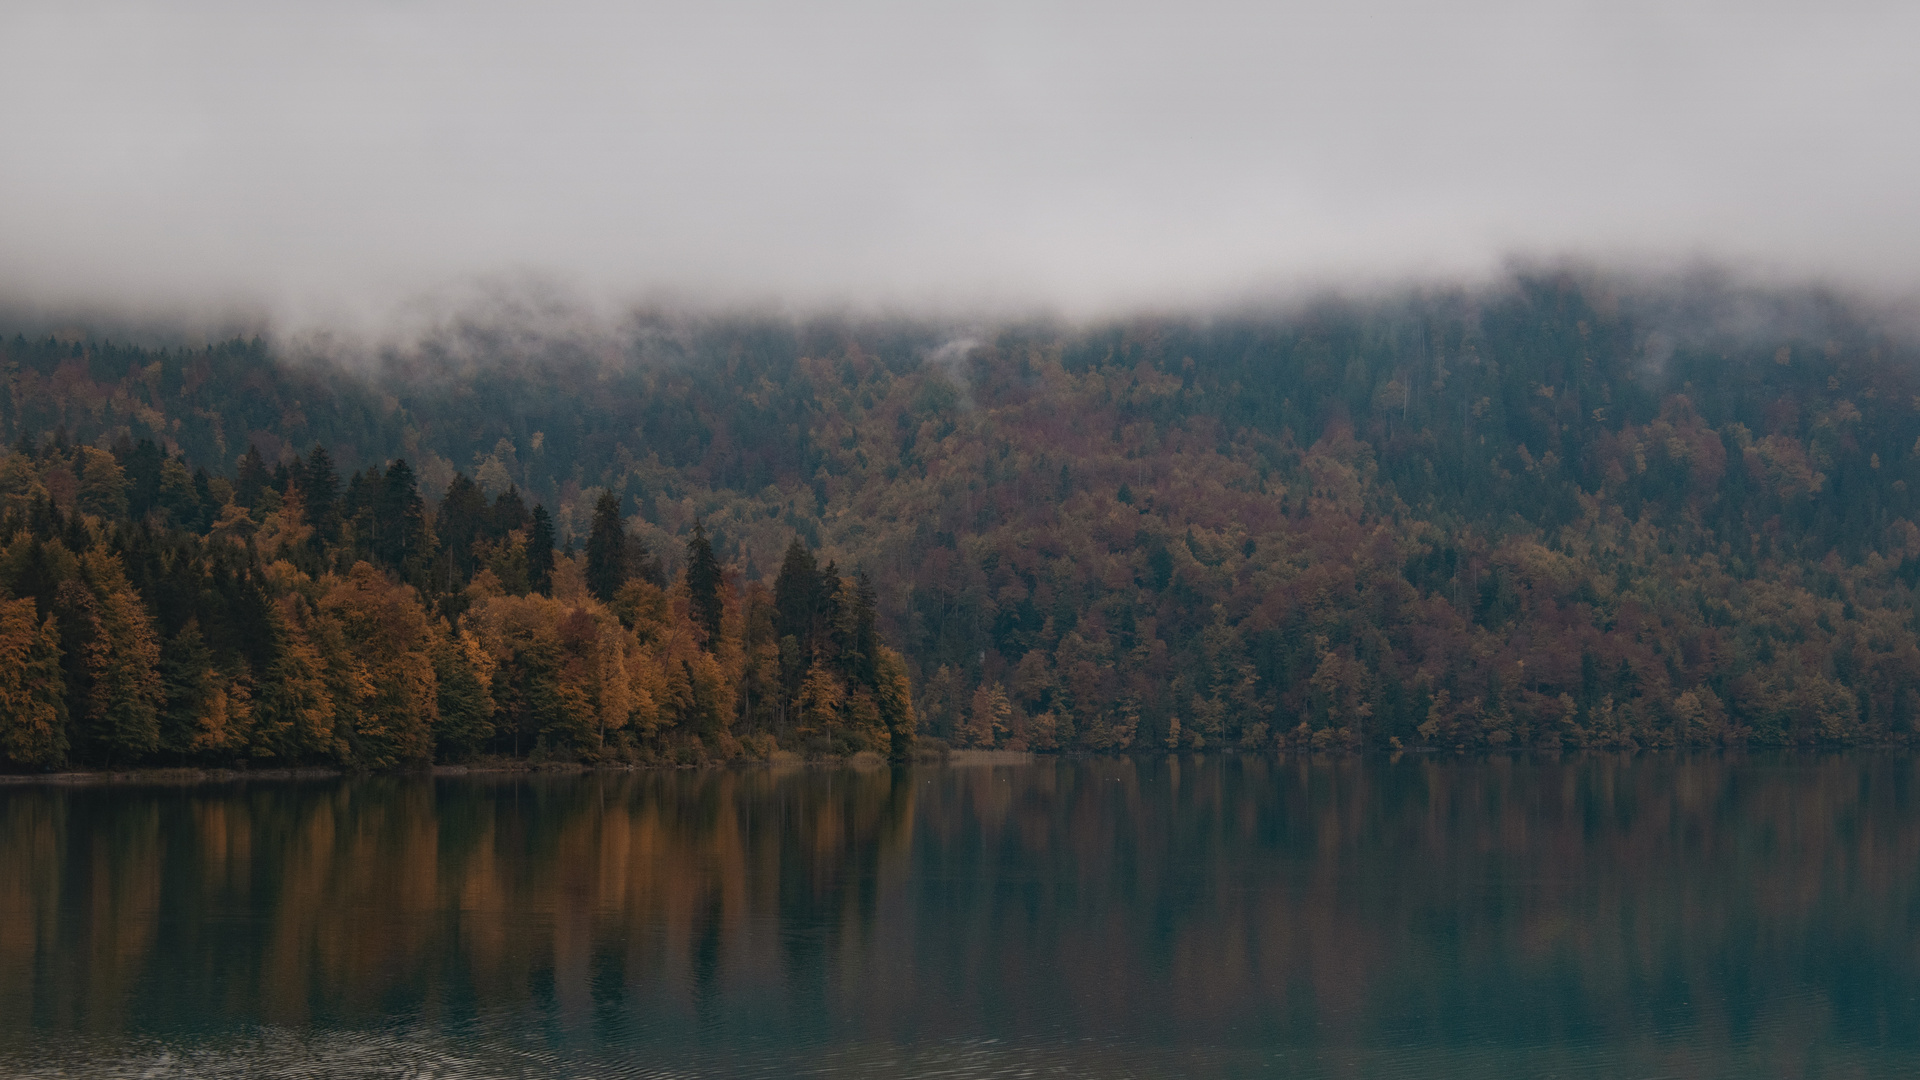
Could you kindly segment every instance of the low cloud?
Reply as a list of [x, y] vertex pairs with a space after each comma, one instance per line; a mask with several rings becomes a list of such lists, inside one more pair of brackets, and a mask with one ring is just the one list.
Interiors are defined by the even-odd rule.
[[960, 314], [1063, 313], [1230, 304], [1285, 292], [1379, 280], [1494, 275], [1511, 255], [1667, 264], [1707, 257], [1745, 272], [1813, 278], [1891, 295], [1920, 287], [1920, 143], [1906, 134], [1920, 73], [1907, 54], [1920, 32], [1920, 8], [1906, 4], [1426, 4], [1396, 0], [1341, 5], [1036, 3], [892, 4], [869, 0], [632, 5], [600, 0], [534, 6], [425, 0], [265, 6], [228, 0], [81, 2], [0, 10], [0, 143], [0, 295], [21, 310], [168, 313], [213, 327], [268, 322], [284, 331], [442, 323], [500, 282], [540, 281], [592, 312], [646, 303]]

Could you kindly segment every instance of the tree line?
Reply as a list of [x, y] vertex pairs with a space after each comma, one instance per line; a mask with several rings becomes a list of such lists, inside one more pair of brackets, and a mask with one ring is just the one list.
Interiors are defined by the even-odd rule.
[[[281, 547], [301, 574], [343, 573], [341, 550], [417, 590], [450, 625], [482, 600], [481, 569], [509, 593], [545, 579], [535, 531], [588, 548], [604, 495], [626, 527], [630, 579], [681, 580], [695, 526], [740, 582], [778, 574], [791, 540], [868, 576], [878, 632], [900, 649], [922, 733], [955, 745], [1106, 750], [1893, 743], [1920, 736], [1920, 527], [1920, 350], [1831, 296], [1541, 273], [1487, 287], [1318, 304], [1280, 315], [1122, 320], [1076, 328], [1011, 323], [982, 334], [956, 360], [945, 329], [929, 324], [759, 320], [638, 321], [624, 352], [432, 339], [367, 372], [283, 361], [261, 341], [158, 350], [54, 338], [0, 344], [5, 437], [69, 435], [110, 456], [117, 438], [156, 446], [124, 467], [145, 493], [130, 512], [221, 532], [213, 475], [285, 496], [321, 441], [338, 456], [339, 496], [310, 522], [330, 563]], [[63, 513], [98, 502], [76, 472], [52, 497]], [[798, 659], [775, 664], [790, 697], [807, 686]]]
[[670, 578], [644, 544], [630, 537], [613, 496], [601, 492], [582, 551], [556, 544], [550, 514], [511, 486], [491, 498], [459, 474], [430, 509], [405, 459], [358, 468], [343, 481], [324, 446], [271, 463], [251, 447], [230, 476], [217, 476], [146, 439], [77, 446], [62, 431], [46, 442], [20, 438], [0, 462], [0, 762], [13, 769], [243, 763], [391, 768], [496, 755], [668, 763], [799, 754], [910, 754], [916, 724], [904, 662], [878, 633], [873, 588], [863, 575], [845, 575], [794, 539], [775, 582], [755, 581], [722, 566], [698, 523], [684, 545], [683, 568]]

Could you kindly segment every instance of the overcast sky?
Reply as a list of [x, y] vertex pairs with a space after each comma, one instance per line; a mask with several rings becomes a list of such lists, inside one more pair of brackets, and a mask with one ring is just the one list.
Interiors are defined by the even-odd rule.
[[1038, 306], [1071, 312], [1215, 302], [1313, 283], [1484, 272], [1511, 255], [1638, 262], [1696, 258], [1901, 292], [1920, 286], [1920, 4], [1529, 0], [1113, 3], [703, 0], [699, 3], [188, 0], [97, 2], [0, 4], [0, 295], [38, 304], [261, 305], [288, 321], [387, 310], [483, 282], [549, 280], [596, 297], [920, 307]]

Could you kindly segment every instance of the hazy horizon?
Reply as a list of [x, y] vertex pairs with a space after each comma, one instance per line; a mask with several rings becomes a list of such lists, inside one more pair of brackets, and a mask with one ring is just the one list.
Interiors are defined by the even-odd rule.
[[1320, 11], [1248, 4], [891, 6], [852, 0], [799, 9], [765, 3], [632, 10], [599, 0], [550, 6], [352, 3], [272, 8], [205, 0], [189, 4], [83, 3], [0, 12], [14, 58], [0, 73], [0, 135], [16, 150], [0, 162], [0, 295], [17, 311], [261, 325], [282, 333], [427, 323], [502, 297], [528, 309], [623, 312], [638, 304], [795, 311], [1092, 317], [1143, 309], [1220, 308], [1329, 290], [1497, 278], [1516, 260], [1672, 271], [1707, 264], [1758, 280], [1816, 282], [1883, 300], [1920, 295], [1920, 218], [1908, 194], [1920, 176], [1920, 145], [1896, 135], [1920, 75], [1900, 54], [1920, 26], [1912, 6], [1477, 4], [1443, 10], [1397, 0]]

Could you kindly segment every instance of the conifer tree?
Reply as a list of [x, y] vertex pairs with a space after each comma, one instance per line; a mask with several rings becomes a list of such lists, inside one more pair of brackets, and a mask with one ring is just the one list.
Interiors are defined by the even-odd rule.
[[585, 578], [588, 591], [603, 602], [610, 602], [626, 579], [626, 539], [618, 499], [611, 491], [603, 490], [596, 501], [587, 542]]
[[110, 761], [136, 759], [157, 750], [160, 740], [159, 708], [165, 695], [158, 669], [160, 651], [148, 613], [124, 575], [117, 559], [98, 551], [87, 554], [82, 563], [93, 590], [100, 636], [88, 646], [98, 661], [92, 671], [90, 717], [94, 723], [94, 734]]
[[820, 583], [814, 556], [796, 535], [790, 542], [775, 583], [775, 641], [780, 653], [783, 681], [790, 693], [797, 691], [813, 652], [813, 627]]
[[160, 721], [160, 749], [172, 753], [186, 753], [191, 749], [198, 731], [198, 721], [205, 708], [213, 687], [213, 653], [206, 645], [197, 620], [191, 617], [161, 648], [158, 665], [164, 697]]
[[686, 572], [690, 603], [695, 623], [705, 631], [705, 646], [709, 652], [716, 651], [720, 642], [724, 606], [722, 594], [723, 574], [701, 522], [696, 521], [686, 552], [688, 563]]
[[488, 686], [474, 662], [477, 647], [463, 630], [455, 636], [444, 636], [436, 641], [432, 654], [438, 694], [439, 721], [434, 731], [434, 740], [442, 755], [457, 758], [474, 754], [494, 733], [494, 703], [488, 693]]
[[528, 524], [530, 515], [516, 486], [509, 485], [508, 489], [495, 498], [488, 515], [488, 537], [496, 540], [503, 539], [509, 533]]
[[450, 590], [466, 582], [474, 574], [473, 547], [487, 531], [488, 505], [478, 486], [465, 475], [457, 473], [451, 482], [440, 504], [436, 524], [438, 536], [446, 568], [442, 586]]
[[129, 514], [136, 520], [143, 519], [160, 501], [161, 473], [165, 458], [159, 447], [150, 439], [143, 438], [128, 450], [122, 464], [128, 483]]
[[255, 729], [252, 735], [252, 752], [260, 756], [273, 756], [291, 760], [321, 756], [341, 756], [345, 745], [335, 732], [336, 704], [326, 680], [326, 661], [301, 628], [286, 618], [284, 612], [274, 613], [275, 647], [272, 659], [261, 672], [254, 708]]
[[77, 554], [86, 552], [92, 545], [92, 538], [81, 513], [76, 513], [68, 517], [62, 540], [67, 549]]
[[308, 456], [299, 482], [305, 494], [307, 523], [314, 528], [317, 538], [323, 542], [330, 542], [337, 535], [338, 521], [336, 502], [339, 495], [339, 482], [337, 472], [325, 447], [317, 444]]
[[[379, 516], [379, 501], [384, 479], [377, 464], [351, 474], [340, 502], [340, 517], [347, 532], [339, 537], [341, 550], [338, 554], [349, 558], [337, 558], [338, 568], [342, 573], [356, 560], [376, 561], [382, 534], [390, 525]], [[324, 544], [328, 538], [316, 527], [315, 541]], [[307, 489], [301, 487], [303, 498]]]
[[240, 460], [235, 478], [235, 501], [244, 507], [252, 508], [272, 482], [272, 475], [256, 445], [250, 443], [246, 452]]
[[542, 595], [550, 595], [552, 590], [552, 577], [554, 566], [554, 539], [551, 518], [542, 504], [536, 504], [532, 512], [530, 533], [526, 545], [526, 559], [529, 589]]
[[377, 518], [375, 561], [391, 570], [410, 583], [423, 584], [431, 554], [431, 540], [426, 521], [424, 504], [419, 494], [414, 472], [404, 459], [396, 459], [387, 470], [376, 496], [375, 511]]

